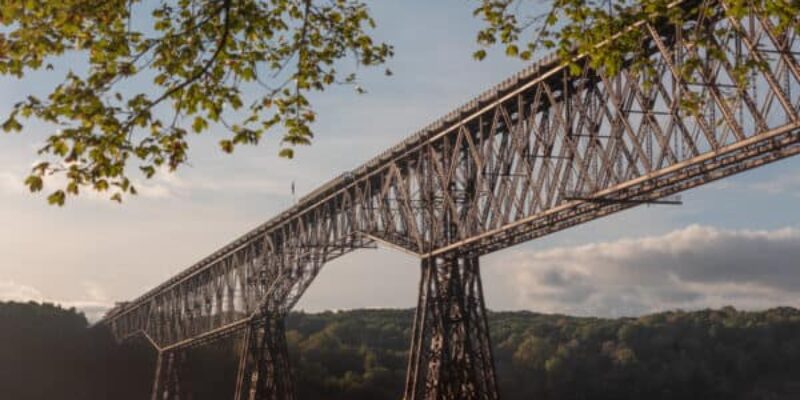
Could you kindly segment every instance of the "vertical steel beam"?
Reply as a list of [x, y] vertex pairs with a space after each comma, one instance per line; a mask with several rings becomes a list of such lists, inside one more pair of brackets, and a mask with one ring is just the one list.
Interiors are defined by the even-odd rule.
[[186, 362], [186, 352], [179, 350], [173, 350], [166, 352], [160, 351], [158, 356], [151, 400], [190, 400], [191, 396], [186, 381], [184, 374], [184, 369]]
[[153, 387], [152, 389], [151, 400], [159, 400], [159, 393], [161, 392], [161, 388], [165, 379], [163, 375], [165, 359], [163, 352], [159, 352], [157, 356], [156, 366]]
[[404, 400], [494, 400], [499, 398], [478, 261], [476, 257], [460, 256], [451, 258], [428, 258], [422, 260], [422, 278], [420, 287], [419, 302], [415, 318]]
[[235, 400], [294, 400], [294, 388], [285, 334], [285, 322], [283, 317], [264, 316], [253, 322], [244, 335], [239, 367], [237, 387], [235, 395]]
[[234, 400], [245, 400], [247, 397], [247, 393], [249, 390], [251, 376], [249, 371], [250, 357], [251, 352], [250, 348], [252, 339], [252, 333], [255, 328], [250, 324], [245, 331], [241, 341], [241, 348], [236, 383], [236, 387], [234, 395]]

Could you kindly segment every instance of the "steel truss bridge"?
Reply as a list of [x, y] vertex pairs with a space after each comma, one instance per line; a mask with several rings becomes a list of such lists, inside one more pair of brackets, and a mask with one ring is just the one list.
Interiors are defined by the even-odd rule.
[[[283, 320], [326, 263], [350, 252], [379, 244], [417, 255], [421, 261], [421, 278], [403, 399], [498, 399], [498, 394], [478, 261], [480, 256], [800, 153], [800, 42], [797, 19], [788, 32], [774, 33], [774, 21], [756, 14], [737, 19], [723, 17], [718, 3], [707, 3], [716, 13], [699, 13], [697, 20], [678, 26], [666, 22], [641, 22], [630, 27], [646, 33], [642, 45], [650, 51], [655, 73], [646, 77], [626, 67], [612, 76], [591, 68], [581, 54], [574, 57], [582, 71], [576, 75], [557, 57], [547, 57], [491, 89], [354, 170], [337, 177], [300, 200], [297, 204], [134, 300], [117, 306], [102, 319], [119, 341], [143, 334], [159, 352], [152, 399], [187, 399], [181, 366], [187, 349], [237, 334], [243, 337], [235, 400], [290, 399], [294, 398]], [[680, 74], [687, 56], [703, 54], [684, 38], [689, 29], [728, 27], [735, 35], [715, 38], [727, 53], [721, 60], [710, 59], [690, 77]], [[763, 64], [745, 88], [734, 83], [735, 69], [742, 58]], [[680, 100], [690, 92], [700, 93], [703, 103], [699, 114], [686, 112]]]

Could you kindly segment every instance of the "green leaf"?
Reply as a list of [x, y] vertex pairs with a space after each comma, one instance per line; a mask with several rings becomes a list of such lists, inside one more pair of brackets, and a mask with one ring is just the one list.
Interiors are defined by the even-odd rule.
[[27, 177], [24, 183], [28, 188], [32, 192], [37, 192], [43, 190], [43, 181], [41, 177], [36, 175], [32, 175]]
[[574, 62], [570, 62], [569, 65], [569, 69], [570, 73], [574, 76], [580, 75], [582, 71], [581, 67], [578, 63]]
[[294, 150], [290, 148], [284, 148], [279, 151], [279, 156], [284, 158], [291, 159], [294, 157]]
[[518, 54], [518, 48], [516, 45], [512, 44], [511, 44], [506, 47], [506, 55], [510, 57], [516, 57]]
[[94, 187], [96, 190], [102, 192], [102, 191], [106, 191], [109, 187], [108, 182], [105, 180], [102, 180], [102, 179], [95, 182]]
[[151, 178], [155, 175], [156, 171], [155, 167], [151, 166], [152, 165], [148, 165], [146, 166], [140, 166], [140, 170], [144, 173], [146, 178]]
[[220, 140], [219, 144], [222, 150], [227, 153], [232, 153], [234, 149], [234, 145], [232, 141], [230, 140]]
[[208, 127], [208, 123], [206, 119], [199, 116], [195, 118], [192, 126], [193, 130], [197, 133], [200, 133]]
[[[28, 71], [54, 67], [47, 62], [69, 51], [88, 65], [78, 74], [68, 71], [63, 80], [39, 98], [30, 96], [18, 103], [0, 126], [7, 132], [22, 130], [19, 118], [33, 119], [65, 128], [50, 134], [39, 154], [66, 168], [34, 170], [34, 175], [55, 174], [64, 176], [60, 189], [65, 196], [78, 194], [83, 187], [100, 192], [119, 187], [121, 196], [134, 190], [130, 186], [130, 169], [140, 168], [147, 177], [153, 176], [155, 166], [181, 167], [186, 161], [190, 143], [186, 133], [208, 131], [212, 120], [229, 129], [234, 137], [220, 142], [221, 150], [231, 153], [237, 143], [254, 144], [276, 125], [295, 119], [277, 140], [282, 143], [308, 144], [314, 135], [309, 125], [316, 119], [310, 91], [324, 91], [332, 85], [357, 82], [356, 74], [337, 70], [346, 66], [360, 72], [362, 66], [379, 66], [393, 56], [393, 46], [374, 39], [375, 22], [362, 0], [315, 2], [313, 9], [287, 0], [242, 2], [225, 0], [201, 2], [209, 7], [198, 7], [195, 1], [181, 0], [161, 2], [123, 1], [95, 1], [85, 8], [83, 0], [6, 1], [0, 8], [0, 21], [5, 28], [0, 36], [0, 75], [10, 75], [31, 81]], [[252, 93], [268, 88], [263, 98], [253, 102], [245, 93]], [[142, 19], [135, 24], [128, 23], [132, 14]], [[39, 188], [38, 182], [31, 178], [28, 188]], [[61, 201], [57, 193], [51, 198], [56, 205]], [[296, 78], [286, 84], [285, 77]]]
[[13, 115], [7, 119], [7, 120], [2, 123], [2, 127], [3, 131], [8, 132], [18, 132], [22, 130], [22, 126]]
[[66, 196], [64, 191], [60, 190], [57, 190], [48, 196], [47, 200], [50, 205], [55, 205], [62, 206], [64, 205]]

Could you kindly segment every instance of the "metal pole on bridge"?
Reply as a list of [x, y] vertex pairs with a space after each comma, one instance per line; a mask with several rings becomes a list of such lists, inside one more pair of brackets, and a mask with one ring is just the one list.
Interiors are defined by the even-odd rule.
[[156, 368], [151, 400], [190, 400], [191, 396], [184, 374], [184, 370], [186, 363], [186, 354], [184, 350], [158, 351]]
[[161, 386], [163, 381], [162, 372], [164, 361], [164, 353], [159, 351], [157, 357], [155, 373], [154, 381], [152, 391], [151, 400], [159, 400], [159, 394], [161, 391]]

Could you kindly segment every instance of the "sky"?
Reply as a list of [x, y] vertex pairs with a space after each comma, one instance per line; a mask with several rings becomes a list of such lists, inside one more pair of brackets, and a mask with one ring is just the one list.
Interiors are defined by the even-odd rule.
[[[0, 137], [0, 300], [55, 302], [83, 310], [90, 319], [97, 319], [113, 302], [134, 298], [283, 210], [293, 202], [290, 187], [294, 180], [298, 196], [366, 161], [526, 65], [492, 51], [485, 62], [472, 61], [475, 35], [481, 24], [470, 15], [474, 4], [465, 0], [411, 1], [398, 2], [383, 0], [369, 2], [378, 24], [376, 35], [394, 44], [396, 55], [388, 65], [395, 75], [385, 78], [381, 70], [359, 70], [367, 94], [359, 95], [350, 87], [335, 88], [315, 97], [318, 115], [313, 146], [298, 149], [294, 160], [277, 158], [277, 132], [257, 147], [237, 149], [233, 156], [221, 153], [216, 144], [225, 133], [217, 129], [194, 139], [187, 168], [139, 183], [140, 195], [120, 205], [88, 193], [60, 208], [46, 205], [45, 196], [28, 194], [22, 182], [36, 158], [35, 149], [52, 128], [30, 122], [22, 133]], [[635, 315], [669, 309], [694, 309], [730, 305], [745, 309], [761, 309], [779, 305], [800, 306], [800, 173], [800, 157], [773, 164], [684, 193], [682, 206], [643, 206], [483, 257], [481, 263], [487, 304], [490, 309], [605, 316]], [[356, 251], [327, 265], [296, 307], [308, 311], [387, 307], [414, 307], [420, 270], [418, 259], [389, 249]], [[22, 81], [0, 77], [0, 115], [6, 115], [14, 103], [30, 93], [42, 93], [53, 83], [51, 75], [34, 74]]]

